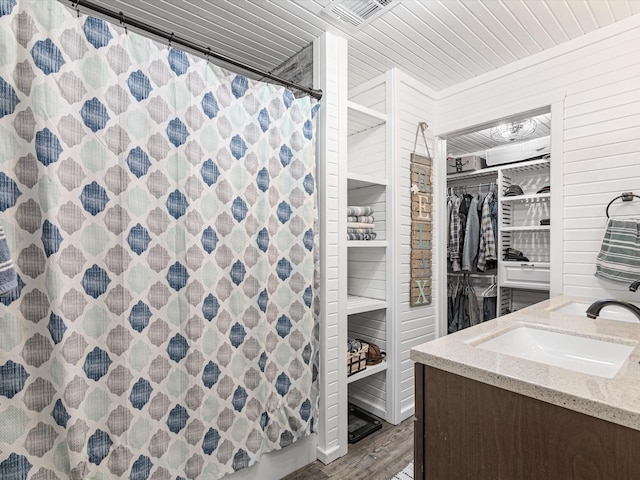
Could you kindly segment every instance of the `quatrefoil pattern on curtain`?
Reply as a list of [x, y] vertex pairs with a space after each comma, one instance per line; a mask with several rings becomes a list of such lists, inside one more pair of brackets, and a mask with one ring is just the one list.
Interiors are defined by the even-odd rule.
[[314, 115], [317, 106], [307, 99], [295, 99], [288, 90], [229, 73], [193, 56], [68, 9], [56, 1], [0, 0], [0, 221], [5, 228], [19, 278], [19, 288], [0, 300], [0, 479], [173, 479], [218, 478], [256, 463], [264, 452], [285, 447], [312, 431], [316, 409], [317, 337], [315, 305], [317, 274]]

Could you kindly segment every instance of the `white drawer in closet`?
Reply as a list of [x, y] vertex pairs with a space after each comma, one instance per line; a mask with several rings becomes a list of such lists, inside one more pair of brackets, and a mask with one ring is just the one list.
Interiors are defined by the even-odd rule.
[[545, 290], [549, 288], [550, 280], [550, 264], [545, 262], [523, 262], [513, 261], [515, 262], [502, 261], [500, 266], [499, 281], [501, 286], [520, 288]]

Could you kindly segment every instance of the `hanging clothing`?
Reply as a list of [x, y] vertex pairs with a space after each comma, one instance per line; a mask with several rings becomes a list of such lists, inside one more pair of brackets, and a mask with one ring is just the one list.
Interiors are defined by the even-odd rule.
[[452, 270], [455, 272], [460, 271], [460, 243], [461, 239], [460, 236], [461, 226], [459, 213], [461, 202], [461, 198], [457, 196], [453, 198], [451, 210], [450, 220], [449, 243], [449, 258], [452, 264]]
[[[474, 288], [468, 284], [464, 285], [456, 284], [451, 288], [448, 288], [448, 332], [453, 333], [459, 330], [478, 324], [482, 322], [482, 316], [477, 297]], [[449, 287], [453, 286], [450, 283]]]
[[497, 297], [483, 297], [483, 322], [496, 318], [497, 314]]
[[466, 229], [467, 222], [470, 208], [471, 202], [473, 198], [470, 194], [464, 194], [461, 198], [460, 209], [459, 207], [460, 227], [460, 258], [462, 258], [464, 248]]
[[481, 195], [478, 195], [471, 200], [467, 217], [462, 257], [462, 270], [467, 271], [471, 271], [478, 253], [480, 237], [480, 221], [478, 213], [479, 200], [481, 200]]
[[448, 290], [447, 320], [448, 332], [452, 333], [458, 329], [454, 326], [456, 319], [455, 315], [457, 307], [456, 304], [456, 300], [460, 286], [459, 283], [454, 284], [449, 281], [447, 292]]
[[477, 297], [474, 288], [470, 285], [465, 285], [465, 293], [467, 300], [466, 304], [467, 310], [467, 317], [470, 323], [465, 326], [473, 326], [478, 324], [482, 322], [482, 317]]
[[491, 212], [493, 207], [492, 204], [495, 204], [497, 213], [497, 202], [495, 199], [494, 192], [490, 192], [485, 198], [482, 209], [482, 215], [480, 229], [479, 250], [477, 264], [478, 271], [485, 271], [488, 261], [497, 261], [496, 242], [496, 236], [497, 230], [495, 230]]
[[452, 321], [449, 325], [448, 329], [449, 333], [453, 333], [460, 330], [464, 328], [464, 325], [468, 323], [465, 317], [467, 313], [466, 303], [466, 299], [463, 287], [458, 286], [455, 296], [453, 300], [453, 310]]
[[483, 303], [482, 307], [483, 311], [483, 317], [482, 322], [487, 321], [497, 317], [497, 284], [494, 279], [494, 282], [486, 289], [482, 293], [482, 297]]

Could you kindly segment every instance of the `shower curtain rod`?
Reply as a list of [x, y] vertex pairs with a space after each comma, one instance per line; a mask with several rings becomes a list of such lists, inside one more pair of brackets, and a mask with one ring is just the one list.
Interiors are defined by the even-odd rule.
[[73, 8], [79, 9], [80, 7], [118, 21], [123, 26], [130, 26], [166, 40], [171, 44], [174, 43], [198, 52], [204, 55], [234, 66], [269, 79], [277, 83], [306, 93], [318, 100], [322, 99], [323, 91], [306, 87], [279, 77], [268, 72], [263, 71], [228, 57], [185, 39], [175, 35], [174, 33], [161, 30], [144, 22], [125, 16], [123, 12], [116, 12], [98, 4], [84, 0], [69, 0]]

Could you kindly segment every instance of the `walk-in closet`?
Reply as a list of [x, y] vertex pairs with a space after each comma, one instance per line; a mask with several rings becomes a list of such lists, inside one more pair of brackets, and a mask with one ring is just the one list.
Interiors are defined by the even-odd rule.
[[550, 204], [552, 192], [550, 164], [551, 117], [549, 112], [533, 116], [496, 122], [494, 125], [447, 139], [447, 318], [447, 332], [451, 333], [514, 311], [548, 298], [550, 286]]

